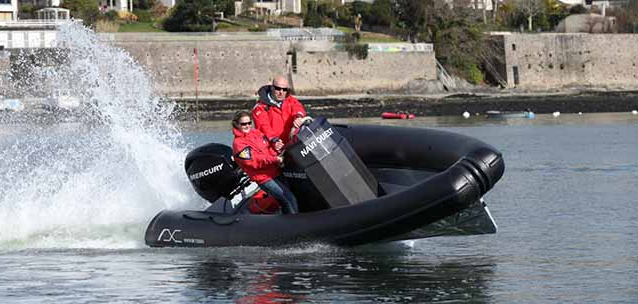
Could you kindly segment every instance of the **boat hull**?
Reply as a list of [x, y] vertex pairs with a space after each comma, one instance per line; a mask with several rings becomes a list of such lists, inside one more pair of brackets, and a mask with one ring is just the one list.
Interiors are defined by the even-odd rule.
[[260, 215], [238, 212], [233, 214], [207, 211], [162, 211], [151, 222], [146, 233], [146, 244], [154, 247], [177, 246], [193, 247], [208, 246], [271, 246], [288, 245], [309, 242], [320, 242], [341, 245], [352, 245], [453, 234], [460, 222], [454, 223], [451, 218], [473, 208], [479, 210], [469, 217], [481, 218], [486, 226], [470, 233], [493, 233], [496, 228], [491, 217], [486, 220], [486, 209], [480, 198], [499, 180], [505, 170], [501, 154], [494, 148], [475, 139], [461, 135], [437, 130], [374, 126], [337, 126], [339, 133], [346, 138], [377, 179], [384, 194], [378, 198], [351, 205], [293, 215]]

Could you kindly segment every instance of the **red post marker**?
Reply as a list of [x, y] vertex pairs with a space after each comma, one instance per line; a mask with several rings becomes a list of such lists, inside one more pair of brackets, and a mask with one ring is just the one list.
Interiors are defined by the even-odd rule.
[[194, 70], [195, 91], [196, 111], [196, 122], [200, 121], [199, 120], [199, 112], [198, 91], [198, 66], [199, 62], [198, 55], [198, 50], [199, 49], [195, 48], [193, 50]]

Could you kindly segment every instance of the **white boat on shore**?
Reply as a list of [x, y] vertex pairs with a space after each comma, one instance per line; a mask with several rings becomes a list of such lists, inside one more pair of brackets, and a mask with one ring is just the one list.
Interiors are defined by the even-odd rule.
[[526, 118], [530, 119], [535, 118], [535, 114], [531, 111], [530, 110], [527, 110], [519, 112], [513, 111], [486, 111], [485, 113], [487, 117], [492, 118], [499, 118], [503, 119], [514, 118]]

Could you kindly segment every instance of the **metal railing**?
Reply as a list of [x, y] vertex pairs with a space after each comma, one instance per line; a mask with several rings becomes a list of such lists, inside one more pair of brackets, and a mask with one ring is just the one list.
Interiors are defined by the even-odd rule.
[[266, 34], [270, 37], [274, 37], [283, 40], [291, 41], [301, 40], [312, 40], [333, 41], [342, 39], [346, 35], [341, 31], [330, 28], [285, 28], [281, 29], [268, 29]]
[[36, 29], [41, 28], [56, 28], [62, 25], [72, 22], [82, 22], [82, 19], [51, 20], [39, 19], [22, 19], [24, 20], [10, 21], [0, 21], [0, 28], [10, 29], [15, 28], [32, 28]]
[[450, 75], [447, 72], [443, 66], [438, 60], [439, 59], [435, 59], [437, 67], [438, 73], [438, 78], [444, 86], [447, 91], [452, 90], [455, 86], [454, 81]]
[[290, 28], [286, 29], [270, 29], [265, 32], [192, 32], [188, 33], [184, 32], [174, 33], [169, 32], [153, 33], [99, 33], [101, 39], [108, 41], [125, 41], [129, 42], [136, 41], [175, 41], [206, 40], [261, 40], [268, 40], [273, 41], [284, 40], [288, 41], [309, 40], [334, 41], [342, 38], [346, 34], [337, 30], [326, 28]]
[[6, 49], [37, 48], [47, 48], [56, 47], [57, 31], [53, 30], [24, 30], [20, 31], [13, 30], [9, 31], [0, 31], [0, 45]]
[[429, 43], [368, 43], [368, 50], [372, 52], [434, 52], [433, 44]]

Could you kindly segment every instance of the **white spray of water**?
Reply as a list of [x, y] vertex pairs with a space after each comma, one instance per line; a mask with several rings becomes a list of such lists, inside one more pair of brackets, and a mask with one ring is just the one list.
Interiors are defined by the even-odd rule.
[[[143, 246], [144, 230], [153, 215], [161, 209], [185, 207], [189, 204], [202, 204], [194, 197], [183, 171], [184, 146], [180, 131], [170, 120], [175, 105], [160, 100], [154, 95], [152, 81], [138, 63], [122, 50], [99, 41], [95, 34], [82, 26], [70, 25], [60, 30], [58, 40], [64, 59], [62, 65], [34, 70], [30, 76], [39, 79], [38, 88], [54, 88], [49, 95], [57, 98], [62, 91], [84, 102], [78, 123], [41, 125], [36, 123], [19, 126], [1, 126], [5, 139], [0, 141], [0, 172], [0, 247], [17, 249], [58, 247], [67, 248], [126, 248]], [[20, 90], [26, 95], [33, 93], [27, 87]]]

